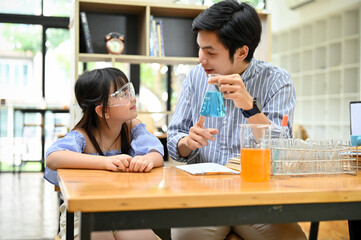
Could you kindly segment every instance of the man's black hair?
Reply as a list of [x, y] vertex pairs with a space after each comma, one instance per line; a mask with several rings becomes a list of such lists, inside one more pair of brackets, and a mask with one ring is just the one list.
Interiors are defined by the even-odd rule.
[[192, 30], [197, 33], [199, 30], [214, 31], [222, 43], [229, 51], [230, 58], [233, 62], [233, 56], [237, 49], [243, 47], [244, 45], [248, 46], [249, 50], [248, 56], [244, 60], [248, 62], [252, 59], [254, 52], [260, 41], [262, 28], [261, 22], [255, 9], [249, 4], [244, 2], [240, 3], [234, 0], [226, 0], [217, 3], [200, 13], [194, 20], [192, 24]]

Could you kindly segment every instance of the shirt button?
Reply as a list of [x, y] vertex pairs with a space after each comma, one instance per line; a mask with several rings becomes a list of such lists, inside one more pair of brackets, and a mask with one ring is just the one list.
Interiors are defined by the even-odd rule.
[[224, 120], [223, 123], [225, 126], [227, 124], [227, 120]]
[[222, 145], [221, 148], [222, 150], [226, 150], [227, 149], [226, 145]]

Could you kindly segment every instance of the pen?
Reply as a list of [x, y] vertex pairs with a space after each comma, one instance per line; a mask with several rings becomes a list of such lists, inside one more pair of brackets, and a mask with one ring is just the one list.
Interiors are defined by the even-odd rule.
[[206, 172], [203, 174], [208, 175], [212, 175], [225, 174], [229, 174], [233, 172]]

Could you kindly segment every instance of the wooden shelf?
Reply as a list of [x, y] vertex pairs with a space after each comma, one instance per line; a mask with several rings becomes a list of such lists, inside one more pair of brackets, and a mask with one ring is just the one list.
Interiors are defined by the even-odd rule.
[[335, 13], [327, 14], [311, 22], [306, 22], [299, 25], [273, 35], [274, 52], [273, 59], [274, 63], [290, 71], [294, 81], [297, 97], [294, 121], [306, 126], [306, 131], [312, 139], [328, 139], [335, 138], [349, 140], [349, 102], [361, 99], [360, 52], [360, 3], [356, 3], [352, 8], [342, 9]]
[[[169, 4], [151, 2], [139, 1], [107, 0], [103, 1], [97, 0], [75, 0], [74, 5], [71, 29], [74, 46], [74, 63], [81, 62], [103, 61], [116, 62], [126, 62], [135, 64], [142, 63], [186, 64], [197, 64], [198, 50], [196, 46], [196, 36], [191, 33], [191, 24], [194, 18], [208, 6]], [[125, 42], [126, 47], [125, 52], [121, 55], [108, 55], [105, 51], [105, 41], [102, 50], [98, 47], [102, 45], [104, 32], [100, 33], [92, 33], [92, 23], [98, 25], [96, 30], [100, 30], [102, 22], [95, 19], [102, 18], [113, 18], [118, 21], [123, 21], [121, 28], [125, 34], [126, 41]], [[164, 33], [165, 57], [150, 57], [150, 43], [149, 39], [150, 27], [150, 16], [163, 20], [163, 27], [167, 27], [168, 22], [168, 29]], [[265, 60], [270, 59], [270, 14], [266, 11], [258, 11], [263, 27], [261, 42], [254, 55]], [[89, 17], [88, 22], [92, 39], [97, 48], [94, 54], [90, 54], [80, 51], [82, 45], [80, 31], [79, 13], [85, 11]], [[189, 29], [189, 35], [176, 33], [180, 28]], [[78, 76], [77, 66], [74, 66], [74, 77], [76, 80]], [[104, 23], [104, 28], [109, 28], [108, 24]], [[169, 48], [167, 54], [167, 45]]]
[[198, 62], [198, 58], [194, 57], [155, 57], [139, 55], [121, 55], [99, 54], [94, 54], [80, 53], [79, 56], [79, 61], [84, 62], [94, 62], [98, 61], [117, 62], [125, 62], [133, 64], [148, 63], [174, 64], [180, 64], [178, 63], [187, 64], [197, 64]]

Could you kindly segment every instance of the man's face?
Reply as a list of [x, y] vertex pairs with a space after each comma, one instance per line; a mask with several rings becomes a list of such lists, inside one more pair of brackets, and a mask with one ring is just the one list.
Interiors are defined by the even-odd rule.
[[229, 52], [219, 40], [215, 32], [206, 31], [204, 30], [199, 30], [197, 38], [197, 42], [199, 46], [199, 50], [198, 54], [199, 56], [199, 61], [207, 74], [220, 74], [225, 75], [229, 74], [240, 73], [242, 68], [241, 65], [241, 61], [234, 56], [234, 61], [232, 62], [229, 56]]

